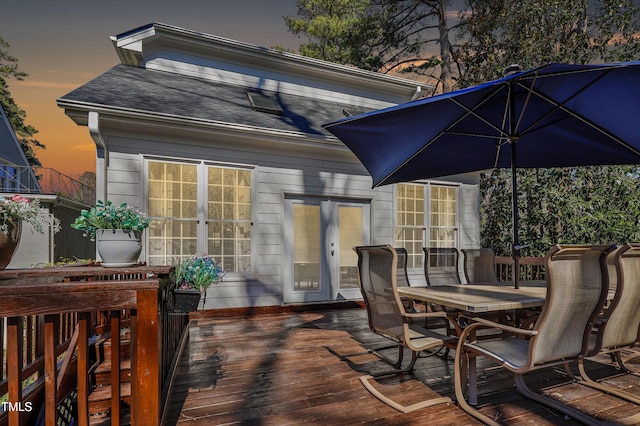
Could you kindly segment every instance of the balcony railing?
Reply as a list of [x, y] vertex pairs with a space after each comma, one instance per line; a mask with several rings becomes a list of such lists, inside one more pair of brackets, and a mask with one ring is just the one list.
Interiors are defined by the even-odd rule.
[[[520, 280], [524, 281], [543, 280], [545, 279], [544, 268], [544, 257], [521, 257], [519, 262], [520, 272]], [[506, 256], [496, 256], [495, 262], [496, 264], [496, 271], [499, 281], [513, 281], [513, 258]]]
[[38, 168], [35, 174], [30, 166], [17, 166], [0, 162], [0, 192], [8, 193], [33, 194], [44, 194], [59, 195], [86, 205], [93, 205], [95, 202], [95, 187], [79, 181], [54, 169], [48, 168]]
[[77, 425], [89, 424], [89, 396], [91, 389], [89, 371], [94, 367], [90, 347], [99, 335], [111, 337], [111, 425], [121, 425], [121, 382], [123, 354], [120, 337], [122, 328], [129, 330], [131, 342], [131, 380], [130, 415], [131, 425], [161, 425], [170, 393], [178, 357], [187, 336], [188, 316], [169, 314], [166, 302], [166, 291], [159, 282], [168, 275], [170, 267], [140, 267], [133, 268], [71, 267], [0, 271], [0, 341], [6, 342], [6, 350], [0, 356], [0, 394], [6, 402], [0, 411], [0, 425], [32, 424], [43, 407], [47, 426], [58, 424], [61, 403], [71, 394], [77, 399]]

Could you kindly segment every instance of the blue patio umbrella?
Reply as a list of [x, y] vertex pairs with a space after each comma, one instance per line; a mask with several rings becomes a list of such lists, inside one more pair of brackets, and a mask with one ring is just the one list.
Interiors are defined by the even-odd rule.
[[[328, 123], [324, 127], [352, 150], [372, 176], [374, 186], [432, 178], [497, 168], [512, 168], [513, 184], [513, 249], [514, 267], [517, 272], [519, 254], [516, 168], [538, 168], [628, 164], [640, 164], [640, 61], [591, 65], [548, 64], [524, 71], [517, 70], [500, 79], [469, 88], [410, 102]], [[519, 274], [514, 274], [517, 288]]]

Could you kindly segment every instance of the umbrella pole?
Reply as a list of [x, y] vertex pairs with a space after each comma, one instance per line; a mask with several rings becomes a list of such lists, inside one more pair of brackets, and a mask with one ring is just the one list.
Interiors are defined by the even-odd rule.
[[519, 262], [520, 254], [519, 249], [518, 226], [517, 180], [516, 169], [517, 171], [516, 156], [516, 149], [517, 139], [513, 139], [510, 144], [511, 148], [512, 184], [512, 207], [513, 237], [512, 248], [513, 268], [512, 275], [513, 273], [514, 287], [519, 290], [520, 275]]

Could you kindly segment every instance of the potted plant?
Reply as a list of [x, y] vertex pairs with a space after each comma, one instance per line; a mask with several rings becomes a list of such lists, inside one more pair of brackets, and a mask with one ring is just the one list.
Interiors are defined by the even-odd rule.
[[57, 233], [60, 229], [60, 221], [40, 206], [40, 200], [36, 198], [32, 200], [24, 197], [18, 194], [14, 194], [9, 200], [0, 195], [0, 269], [5, 269], [10, 262], [17, 247], [21, 235], [22, 227], [22, 223], [29, 223], [35, 231], [43, 234], [51, 228]]
[[206, 300], [206, 290], [212, 285], [216, 284], [222, 280], [226, 273], [218, 263], [210, 255], [205, 254], [189, 258], [175, 264], [171, 277], [173, 297], [174, 303], [173, 310], [183, 312], [196, 311], [201, 298], [203, 299], [203, 307]]
[[97, 243], [97, 249], [102, 261], [102, 266], [109, 267], [119, 267], [136, 265], [142, 249], [141, 232], [149, 226], [150, 220], [147, 215], [135, 208], [124, 203], [115, 206], [111, 201], [104, 202], [100, 200], [89, 210], [82, 210], [80, 215], [71, 226], [75, 229], [82, 231], [84, 236], [88, 236]]

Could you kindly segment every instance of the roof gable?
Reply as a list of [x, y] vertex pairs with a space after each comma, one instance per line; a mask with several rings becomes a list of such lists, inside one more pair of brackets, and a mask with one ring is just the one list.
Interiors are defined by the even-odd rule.
[[[153, 23], [110, 37], [123, 64], [159, 70], [261, 89], [293, 93], [301, 86], [313, 87], [336, 93], [343, 93], [379, 101], [377, 108], [408, 101], [429, 86], [415, 81], [329, 62], [220, 37], [160, 23]], [[318, 93], [312, 93], [311, 97], [317, 97]]]
[[0, 159], [13, 165], [20, 166], [29, 166], [28, 160], [21, 148], [14, 131], [2, 107], [0, 105]]
[[21, 193], [24, 190], [39, 192], [41, 191], [40, 187], [35, 175], [22, 149], [14, 131], [3, 108], [0, 105], [0, 163], [4, 163], [2, 170], [3, 178], [8, 181], [7, 188], [13, 188], [15, 185]]

